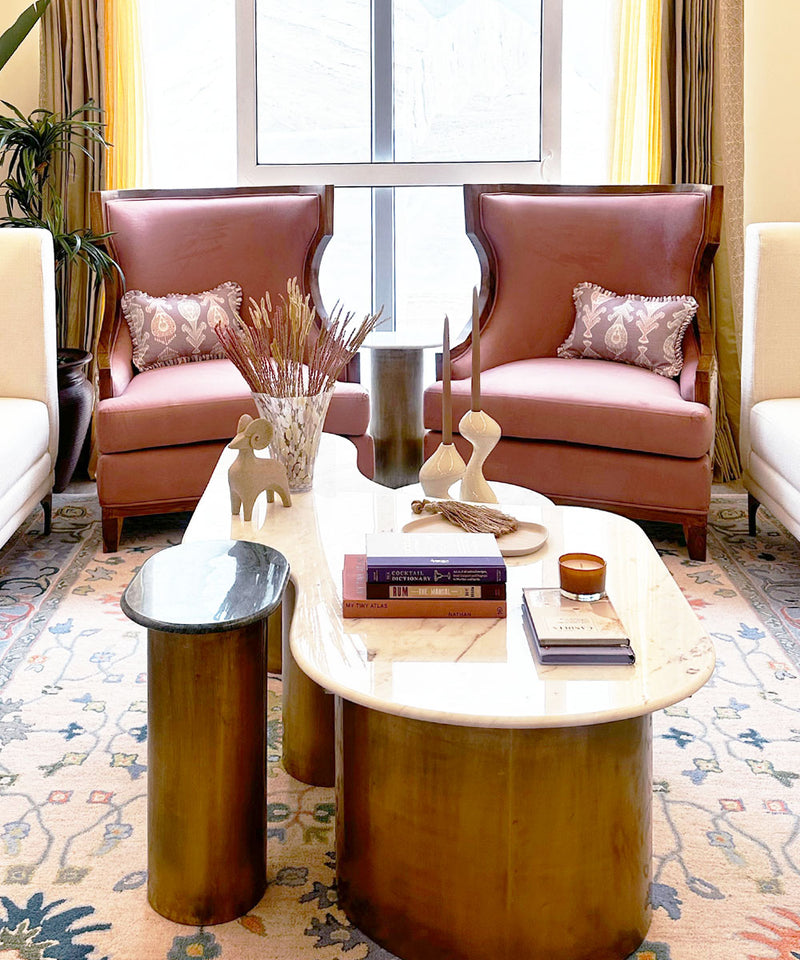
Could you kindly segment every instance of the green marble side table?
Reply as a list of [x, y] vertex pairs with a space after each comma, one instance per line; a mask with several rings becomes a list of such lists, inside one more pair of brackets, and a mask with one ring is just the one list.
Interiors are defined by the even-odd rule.
[[125, 591], [120, 604], [126, 616], [148, 629], [148, 899], [154, 910], [171, 920], [190, 925], [222, 923], [243, 915], [261, 899], [266, 888], [266, 619], [280, 604], [290, 571], [286, 557], [271, 547], [248, 541], [219, 540], [184, 543], [150, 556]]

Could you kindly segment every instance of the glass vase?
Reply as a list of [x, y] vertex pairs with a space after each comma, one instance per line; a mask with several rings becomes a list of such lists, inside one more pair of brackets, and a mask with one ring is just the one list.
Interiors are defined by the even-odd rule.
[[268, 448], [270, 455], [285, 466], [291, 494], [305, 492], [312, 488], [314, 468], [323, 426], [333, 391], [333, 387], [319, 394], [279, 397], [269, 394], [252, 392], [253, 398], [260, 416], [267, 420], [273, 428], [273, 436]]

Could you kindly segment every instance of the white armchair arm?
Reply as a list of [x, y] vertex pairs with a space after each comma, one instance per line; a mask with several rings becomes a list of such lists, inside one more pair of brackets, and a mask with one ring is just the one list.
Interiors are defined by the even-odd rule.
[[53, 241], [49, 230], [27, 228], [3, 228], [0, 232], [0, 396], [43, 401], [49, 409], [51, 426], [49, 449], [54, 464], [58, 443], [58, 404], [56, 374], [56, 321]]
[[742, 480], [750, 495], [751, 533], [754, 529], [755, 509], [763, 502], [796, 536], [800, 536], [800, 322], [800, 223], [752, 223], [746, 230], [743, 332], [742, 341], [742, 394], [740, 448], [743, 470]]

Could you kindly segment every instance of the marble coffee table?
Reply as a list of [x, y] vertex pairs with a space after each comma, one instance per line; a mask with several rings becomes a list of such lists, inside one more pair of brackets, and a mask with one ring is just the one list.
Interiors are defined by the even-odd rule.
[[[536, 554], [508, 559], [508, 619], [342, 619], [341, 570], [344, 553], [363, 552], [366, 531], [398, 529], [411, 518], [410, 503], [419, 490], [382, 488], [357, 473], [354, 447], [344, 439], [323, 434], [313, 491], [293, 497], [292, 508], [260, 501], [250, 524], [230, 517], [226, 471], [233, 454], [226, 450], [187, 530], [185, 539], [246, 538], [274, 546], [288, 558], [292, 575], [284, 602], [284, 766], [300, 780], [336, 784], [338, 900], [352, 923], [404, 960], [428, 958], [580, 960], [627, 957], [644, 939], [650, 922], [652, 713], [696, 693], [711, 675], [715, 661], [712, 643], [640, 527], [625, 518], [593, 509], [554, 506], [543, 498], [503, 488], [500, 506], [519, 518], [545, 524], [550, 538]], [[571, 550], [594, 552], [608, 560], [607, 590], [630, 633], [638, 662], [632, 666], [541, 666], [531, 652], [521, 622], [521, 587], [558, 585], [557, 556]]]

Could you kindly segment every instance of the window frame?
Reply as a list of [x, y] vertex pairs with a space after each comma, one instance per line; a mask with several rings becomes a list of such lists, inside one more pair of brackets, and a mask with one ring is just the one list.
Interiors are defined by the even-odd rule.
[[[556, 182], [560, 179], [561, 123], [562, 0], [541, 0], [541, 61], [540, 94], [541, 101], [540, 160], [526, 161], [397, 162], [386, 159], [359, 163], [277, 164], [257, 162], [256, 27], [256, 0], [236, 0], [237, 166], [237, 180], [240, 185], [260, 186], [288, 184], [331, 184], [335, 187], [389, 188], [415, 186], [460, 186], [466, 183], [527, 183]], [[395, 312], [394, 251], [394, 191], [390, 189], [372, 189], [372, 291], [373, 303], [391, 304], [390, 319], [384, 329], [393, 329]], [[387, 27], [383, 8], [391, 8], [387, 0], [370, 0], [374, 19], [379, 29], [372, 31], [373, 62], [385, 62], [385, 57], [375, 58], [375, 47], [391, 43], [391, 29]], [[378, 129], [373, 122], [372, 143], [373, 156], [385, 155], [387, 131]], [[373, 75], [373, 121], [375, 114], [375, 71]]]
[[541, 102], [542, 106], [541, 161], [398, 162], [294, 164], [257, 164], [257, 153], [255, 16], [256, 0], [236, 0], [237, 158], [238, 182], [243, 185], [262, 185], [332, 183], [336, 186], [377, 186], [456, 185], [486, 182], [556, 182], [560, 174], [562, 0], [542, 0]]

